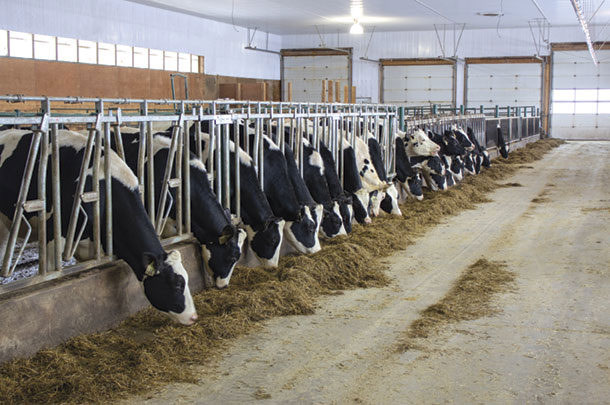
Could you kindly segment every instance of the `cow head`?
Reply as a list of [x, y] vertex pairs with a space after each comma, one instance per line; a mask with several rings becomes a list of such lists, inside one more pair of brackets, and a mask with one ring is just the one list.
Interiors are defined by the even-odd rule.
[[461, 158], [462, 157], [456, 156], [451, 160], [450, 166], [450, 170], [454, 177], [455, 181], [461, 181], [463, 178], [464, 163]]
[[319, 225], [314, 217], [318, 213], [311, 210], [312, 209], [306, 205], [301, 207], [300, 212], [300, 221], [286, 222], [284, 229], [284, 234], [288, 242], [300, 253], [309, 254], [319, 251], [321, 248], [318, 236], [318, 229]]
[[462, 146], [463, 147], [464, 147], [467, 152], [473, 151], [475, 149], [475, 145], [474, 144], [463, 130], [463, 129], [454, 125], [452, 128], [454, 134], [456, 138]]
[[452, 156], [458, 156], [462, 155], [466, 153], [466, 149], [464, 147], [454, 135], [453, 131], [445, 131], [442, 137], [442, 141], [444, 145], [443, 150], [444, 154]]
[[475, 162], [473, 159], [474, 156], [476, 159], [476, 155], [472, 154], [473, 153], [469, 153], [464, 156], [464, 158], [463, 165], [465, 173], [468, 174], [472, 175], [476, 174], [475, 166]]
[[339, 203], [339, 209], [341, 216], [344, 229], [346, 233], [351, 233], [352, 229], [352, 223], [354, 214], [353, 207], [351, 199], [342, 199]]
[[197, 319], [197, 315], [188, 284], [188, 275], [182, 264], [180, 252], [173, 250], [169, 254], [164, 252], [161, 256], [150, 253], [144, 253], [143, 258], [143, 264], [146, 270], [142, 278], [142, 283], [145, 294], [152, 306], [161, 311], [167, 313], [170, 318], [184, 325], [192, 325]]
[[416, 199], [420, 201], [423, 200], [423, 196], [422, 181], [420, 173], [416, 173], [416, 175], [412, 177], [407, 179], [408, 187], [408, 191], [409, 195]]
[[341, 217], [339, 202], [334, 201], [324, 206], [324, 209], [322, 218], [321, 229], [323, 236], [330, 238], [340, 235], [345, 235], [346, 231], [343, 225], [342, 215]]
[[263, 266], [272, 267], [277, 267], [279, 258], [280, 249], [283, 237], [283, 231], [285, 224], [285, 220], [278, 218], [271, 218], [264, 226], [264, 228], [258, 231], [253, 231], [252, 227], [246, 226], [251, 248], [257, 258]]
[[405, 139], [407, 143], [407, 154], [410, 156], [433, 156], [440, 151], [440, 146], [435, 143], [427, 136], [425, 132], [420, 129], [416, 129], [414, 132], [407, 137]]
[[354, 193], [352, 198], [353, 204], [354, 216], [357, 222], [361, 224], [368, 224], [372, 222], [368, 212], [368, 209], [370, 198], [369, 194], [366, 189], [362, 188]]
[[236, 264], [240, 259], [244, 242], [246, 238], [246, 231], [233, 225], [227, 225], [217, 240], [206, 243], [202, 245], [202, 253], [204, 264], [207, 270], [213, 273], [216, 287], [220, 289], [225, 288], [229, 285], [229, 282]]
[[371, 215], [375, 217], [380, 215], [380, 204], [384, 197], [384, 193], [377, 190], [370, 192], [370, 209]]
[[398, 191], [392, 182], [385, 193], [385, 198], [381, 201], [380, 208], [385, 212], [393, 215], [402, 216], [402, 213], [398, 204]]

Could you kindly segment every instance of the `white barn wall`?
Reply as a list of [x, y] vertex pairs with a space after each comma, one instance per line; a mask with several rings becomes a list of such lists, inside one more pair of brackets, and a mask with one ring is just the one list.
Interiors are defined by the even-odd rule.
[[[247, 44], [247, 32], [245, 28], [166, 10], [122, 0], [0, 0], [0, 29], [4, 29], [49, 35], [182, 52], [205, 56], [205, 73], [241, 77], [278, 80], [280, 76], [279, 56], [243, 49]], [[269, 34], [269, 48], [275, 50], [281, 49], [281, 36]], [[258, 32], [255, 38], [254, 45], [260, 48], [266, 47], [266, 33]]]
[[[495, 29], [464, 30], [457, 54], [461, 58], [472, 57], [515, 56], [534, 55], [536, 51], [529, 28], [505, 29], [501, 28], [498, 33]], [[406, 31], [404, 32], [376, 32], [371, 40], [367, 56], [372, 59], [387, 58], [416, 58], [437, 57], [442, 54], [436, 35], [434, 31]], [[378, 68], [374, 63], [358, 60], [364, 53], [370, 38], [370, 32], [360, 36], [337, 33], [325, 35], [326, 46], [335, 47], [354, 47], [353, 80], [359, 97], [370, 97], [375, 102], [379, 102], [379, 88], [378, 75], [371, 73]], [[555, 27], [551, 29], [551, 42], [567, 42], [584, 41], [584, 35], [579, 27]], [[282, 37], [282, 48], [318, 47], [320, 43], [318, 35], [286, 35]], [[463, 64], [459, 64], [457, 72], [457, 105], [463, 101]], [[447, 32], [448, 44], [447, 54], [453, 53], [453, 35]], [[610, 32], [606, 32], [606, 38], [596, 38], [596, 40], [610, 39]]]

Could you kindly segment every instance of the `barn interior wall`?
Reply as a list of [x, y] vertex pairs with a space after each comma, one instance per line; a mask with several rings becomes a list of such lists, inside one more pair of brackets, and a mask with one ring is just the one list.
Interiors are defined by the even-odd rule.
[[[0, 0], [0, 28], [17, 31], [157, 49], [182, 52], [205, 56], [205, 74], [250, 78], [279, 80], [280, 76], [279, 56], [271, 54], [243, 49], [248, 44], [246, 28], [241, 27], [123, 0], [18, 0]], [[281, 49], [282, 36], [260, 32], [255, 35], [252, 45], [260, 48]], [[235, 21], [239, 25], [239, 17]]]
[[[2, 57], [0, 63], [0, 94], [19, 94], [33, 96], [65, 97], [69, 96], [88, 97], [123, 98], [169, 99], [172, 97], [169, 71], [157, 70], [49, 61]], [[269, 83], [269, 92], [275, 102], [280, 100], [280, 80], [274, 80], [188, 73], [189, 99], [219, 99], [219, 85], [225, 83], [240, 83], [265, 82]], [[184, 89], [181, 79], [177, 79], [175, 85], [177, 99], [184, 98]], [[16, 107], [2, 103], [0, 109], [12, 109]]]
[[[323, 33], [325, 45], [331, 47], [354, 47], [353, 81], [357, 89], [358, 97], [369, 97], [374, 103], [379, 101], [379, 77], [371, 72], [378, 67], [373, 63], [358, 59], [363, 56], [371, 59], [388, 58], [433, 58], [443, 55], [435, 31], [404, 31], [402, 32], [375, 32], [372, 37], [368, 32], [363, 35], [351, 35], [347, 33]], [[536, 49], [529, 28], [517, 28], [507, 29], [499, 27], [501, 29], [468, 29], [464, 31], [457, 53], [458, 58], [475, 57], [514, 56], [535, 55]], [[552, 27], [550, 35], [550, 42], [565, 42], [584, 41], [582, 30], [577, 25], [568, 27]], [[283, 35], [282, 40], [282, 48], [308, 48], [320, 46], [320, 37], [316, 34], [310, 35]], [[456, 97], [458, 106], [463, 98], [463, 65], [458, 65], [457, 92]], [[445, 55], [453, 55], [453, 32], [447, 30], [445, 49]], [[600, 41], [610, 40], [610, 32], [598, 30], [605, 38], [595, 38]]]

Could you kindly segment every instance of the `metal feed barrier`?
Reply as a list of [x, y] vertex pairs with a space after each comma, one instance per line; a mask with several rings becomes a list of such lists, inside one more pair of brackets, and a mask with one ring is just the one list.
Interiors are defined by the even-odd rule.
[[[162, 235], [172, 204], [176, 213], [176, 233], [163, 241], [164, 245], [192, 238], [189, 159], [192, 152], [206, 163], [212, 186], [220, 203], [240, 217], [239, 169], [231, 179], [231, 168], [239, 168], [239, 153], [230, 158], [230, 133], [238, 134], [238, 125], [253, 127], [253, 151], [248, 141], [235, 140], [243, 150], [251, 154], [260, 185], [264, 185], [264, 160], [263, 135], [268, 133], [284, 152], [284, 143], [271, 134], [271, 127], [290, 128], [288, 144], [294, 152], [299, 169], [303, 171], [303, 132], [306, 128], [314, 147], [318, 149], [323, 141], [333, 153], [339, 177], [343, 180], [343, 155], [340, 150], [342, 136], [355, 147], [356, 137], [366, 138], [369, 133], [362, 128], [384, 128], [375, 133], [381, 147], [385, 168], [391, 177], [395, 172], [395, 137], [398, 126], [397, 107], [392, 105], [297, 103], [191, 100], [155, 100], [0, 96], [0, 101], [38, 106], [35, 112], [14, 111], [0, 114], [0, 125], [19, 125], [32, 128], [33, 134], [13, 218], [11, 222], [8, 244], [0, 254], [2, 258], [1, 277], [12, 275], [30, 239], [32, 228], [25, 214], [36, 218], [38, 235], [38, 274], [32, 277], [0, 285], [0, 294], [94, 267], [113, 260], [112, 197], [111, 182], [105, 181], [103, 189], [99, 188], [101, 173], [107, 180], [111, 173], [110, 160], [100, 158], [110, 154], [114, 131], [115, 151], [121, 159], [126, 159], [120, 133], [122, 126], [136, 126], [141, 130], [136, 174], [142, 199], [157, 233]], [[64, 246], [53, 244], [53, 261], [47, 267], [46, 220], [51, 217], [53, 240], [61, 240], [61, 192], [58, 132], [62, 124], [74, 129], [86, 130], [87, 138]], [[171, 141], [158, 204], [155, 200], [154, 184], [153, 137], [156, 132], [154, 124], [171, 128]], [[63, 263], [74, 255], [89, 220], [93, 231], [93, 259], [68, 266]], [[210, 146], [205, 157], [201, 144], [201, 122], [208, 121]], [[33, 175], [39, 179], [35, 200], [27, 200]], [[195, 123], [196, 151], [190, 151], [189, 130]], [[105, 197], [105, 232], [102, 236], [100, 197]], [[47, 172], [49, 163], [51, 167], [51, 199], [47, 201]], [[87, 217], [83, 204], [92, 204], [92, 218]], [[91, 167], [92, 189], [87, 189], [86, 176]], [[233, 205], [231, 199], [231, 184], [235, 189]], [[170, 190], [175, 189], [175, 202]], [[102, 249], [102, 237], [106, 247]]]
[[421, 128], [426, 131], [431, 130], [436, 133], [441, 133], [445, 130], [450, 129], [453, 124], [458, 125], [464, 129], [471, 127], [479, 143], [488, 148], [495, 148], [498, 146], [497, 131], [497, 126], [499, 122], [506, 142], [508, 144], [520, 141], [525, 138], [541, 135], [541, 123], [540, 116], [526, 116], [491, 117], [479, 113], [477, 114], [444, 115], [432, 116], [425, 118], [418, 118], [408, 117], [403, 120], [401, 130], [408, 132], [412, 131], [417, 128]]

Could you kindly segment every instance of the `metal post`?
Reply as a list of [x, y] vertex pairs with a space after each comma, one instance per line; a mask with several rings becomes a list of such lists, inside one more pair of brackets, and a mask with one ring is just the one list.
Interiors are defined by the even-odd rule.
[[[112, 154], [111, 143], [110, 124], [105, 122], [104, 127], [104, 176], [105, 180], [104, 184], [105, 188], [105, 221], [106, 231], [105, 235], [106, 239], [106, 246], [105, 253], [109, 256], [113, 256], [113, 206], [112, 193], [111, 155]], [[119, 130], [117, 125], [116, 129]]]
[[61, 219], [61, 210], [60, 175], [59, 148], [57, 140], [59, 124], [53, 124], [51, 132], [51, 162], [53, 210], [52, 219], [53, 217], [54, 261], [54, 271], [62, 271], [62, 263], [61, 258], [62, 254]]

